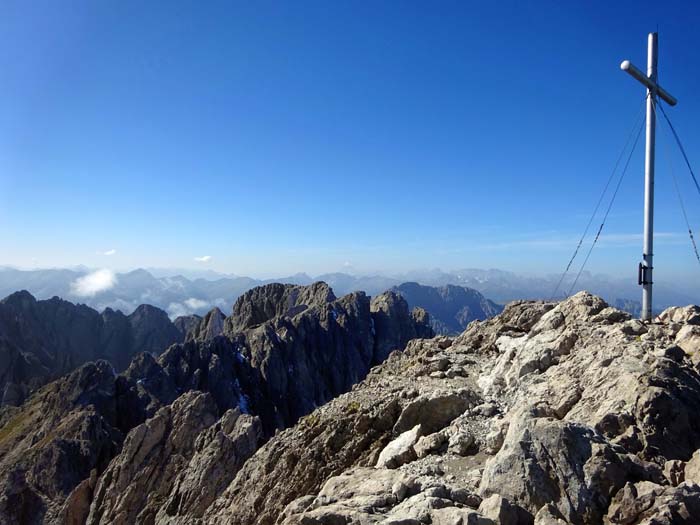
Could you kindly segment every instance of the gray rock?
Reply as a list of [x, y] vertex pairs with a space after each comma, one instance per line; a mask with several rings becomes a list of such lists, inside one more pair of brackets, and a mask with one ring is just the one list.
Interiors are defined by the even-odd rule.
[[480, 486], [481, 495], [485, 498], [497, 493], [534, 514], [544, 505], [552, 503], [564, 517], [574, 521], [584, 516], [588, 522], [601, 521], [610, 498], [622, 486], [631, 469], [629, 462], [615, 452], [613, 447], [586, 427], [547, 418], [535, 418], [523, 413], [511, 421], [503, 446], [497, 454], [487, 462]]
[[423, 433], [420, 424], [413, 428], [404, 432], [386, 446], [380, 454], [376, 464], [377, 468], [385, 468], [394, 469], [417, 458], [414, 446]]
[[437, 394], [430, 396], [422, 396], [409, 403], [403, 410], [394, 428], [395, 432], [399, 433], [421, 424], [426, 433], [432, 433], [440, 430], [448, 425], [458, 416], [465, 412], [473, 404], [469, 399], [459, 394]]
[[418, 458], [423, 458], [439, 450], [448, 440], [447, 436], [441, 432], [436, 432], [426, 436], [422, 436], [413, 447]]
[[370, 306], [376, 337], [376, 341], [373, 364], [382, 363], [393, 350], [404, 348], [410, 339], [430, 337], [434, 335], [430, 327], [427, 323], [429, 319], [425, 311], [412, 314], [409, 310], [408, 304], [402, 296], [395, 292], [388, 291], [373, 298]]
[[691, 457], [685, 465], [684, 472], [684, 481], [698, 485], [700, 485], [700, 449], [694, 452]]
[[684, 307], [671, 307], [666, 309], [658, 316], [657, 321], [666, 324], [677, 324], [700, 325], [700, 307], [695, 305], [692, 305]]
[[518, 511], [506, 499], [497, 494], [494, 494], [482, 500], [478, 510], [482, 515], [492, 520], [500, 525], [518, 525]]
[[453, 453], [462, 456], [467, 456], [471, 453], [475, 452], [474, 447], [475, 440], [472, 434], [463, 430], [461, 430], [451, 435], [449, 439], [449, 445], [448, 450]]
[[188, 392], [176, 400], [173, 404], [158, 411], [155, 416], [132, 430], [125, 439], [123, 449], [101, 476], [95, 489], [87, 524], [153, 522], [158, 509], [158, 502], [167, 497], [171, 490], [178, 472], [184, 468], [194, 453], [194, 445], [197, 435], [216, 421], [216, 406], [211, 396], [200, 392]]

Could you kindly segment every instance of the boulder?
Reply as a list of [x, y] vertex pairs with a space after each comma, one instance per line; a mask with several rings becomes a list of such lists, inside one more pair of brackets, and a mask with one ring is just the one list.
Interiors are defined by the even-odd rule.
[[416, 459], [417, 457], [414, 447], [422, 434], [422, 429], [420, 424], [413, 428], [404, 432], [384, 448], [380, 454], [376, 464], [376, 468], [386, 468], [393, 469]]
[[478, 510], [482, 515], [492, 520], [500, 525], [518, 525], [519, 522], [517, 509], [509, 502], [498, 494], [494, 494], [482, 500]]
[[684, 325], [678, 332], [675, 339], [675, 343], [689, 356], [697, 363], [700, 359], [700, 326], [696, 325]]
[[418, 458], [423, 458], [437, 451], [448, 441], [448, 437], [443, 432], [435, 432], [427, 436], [422, 436], [413, 447]]
[[625, 457], [619, 455], [613, 447], [591, 429], [579, 424], [563, 422], [552, 418], [533, 417], [525, 412], [512, 419], [502, 448], [493, 458], [487, 461], [480, 486], [480, 492], [484, 499], [496, 493], [526, 509], [533, 515], [544, 505], [552, 503], [565, 518], [573, 523], [589, 523], [601, 521], [611, 497], [622, 487], [631, 467]]
[[457, 417], [473, 406], [473, 402], [467, 397], [458, 393], [437, 393], [433, 395], [421, 396], [410, 402], [402, 411], [394, 427], [394, 432], [398, 433], [403, 432], [420, 424], [426, 434], [436, 432], [447, 426]]
[[657, 317], [657, 321], [666, 324], [679, 324], [700, 325], [700, 307], [695, 305], [691, 305], [683, 307], [670, 307], [665, 310]]
[[685, 465], [684, 472], [684, 481], [698, 485], [700, 485], [700, 449], [694, 452], [691, 457]]

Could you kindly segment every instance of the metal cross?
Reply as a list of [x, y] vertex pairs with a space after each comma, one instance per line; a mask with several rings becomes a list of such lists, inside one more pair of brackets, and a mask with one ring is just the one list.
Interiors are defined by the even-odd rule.
[[643, 288], [642, 295], [642, 308], [641, 317], [642, 321], [651, 321], [652, 317], [653, 226], [654, 196], [655, 133], [657, 96], [673, 107], [678, 101], [658, 84], [657, 69], [658, 33], [649, 33], [648, 38], [647, 73], [646, 75], [627, 60], [623, 61], [620, 67], [647, 88], [646, 113], [645, 183], [644, 200], [644, 226], [643, 261], [639, 264], [638, 281]]

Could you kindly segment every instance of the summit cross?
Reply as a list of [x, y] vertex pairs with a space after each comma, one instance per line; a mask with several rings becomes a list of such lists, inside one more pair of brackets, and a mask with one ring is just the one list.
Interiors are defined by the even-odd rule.
[[641, 319], [648, 322], [652, 320], [653, 225], [654, 205], [654, 184], [656, 105], [658, 97], [673, 107], [678, 101], [658, 84], [657, 65], [658, 43], [658, 33], [649, 33], [648, 38], [647, 69], [646, 75], [627, 60], [623, 61], [620, 67], [647, 88], [646, 109], [646, 137], [645, 162], [643, 259], [638, 268], [638, 281], [642, 287], [642, 304]]

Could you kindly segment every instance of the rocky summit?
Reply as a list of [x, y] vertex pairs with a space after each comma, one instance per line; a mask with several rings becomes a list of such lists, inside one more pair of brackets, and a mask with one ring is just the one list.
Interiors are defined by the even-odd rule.
[[669, 308], [650, 324], [643, 324], [584, 291], [559, 303], [514, 301], [497, 317], [472, 323], [459, 337], [431, 336], [424, 311], [409, 312], [406, 301], [393, 292], [372, 299], [357, 293], [337, 299], [321, 287], [306, 297], [326, 299], [302, 308], [284, 292], [272, 291], [285, 305], [240, 307], [248, 319], [236, 333], [228, 319], [222, 336], [175, 345], [158, 359], [143, 353], [120, 377], [98, 362], [44, 387], [20, 408], [7, 407], [0, 421], [0, 523], [347, 525], [352, 524], [417, 525], [700, 524], [700, 307]]

